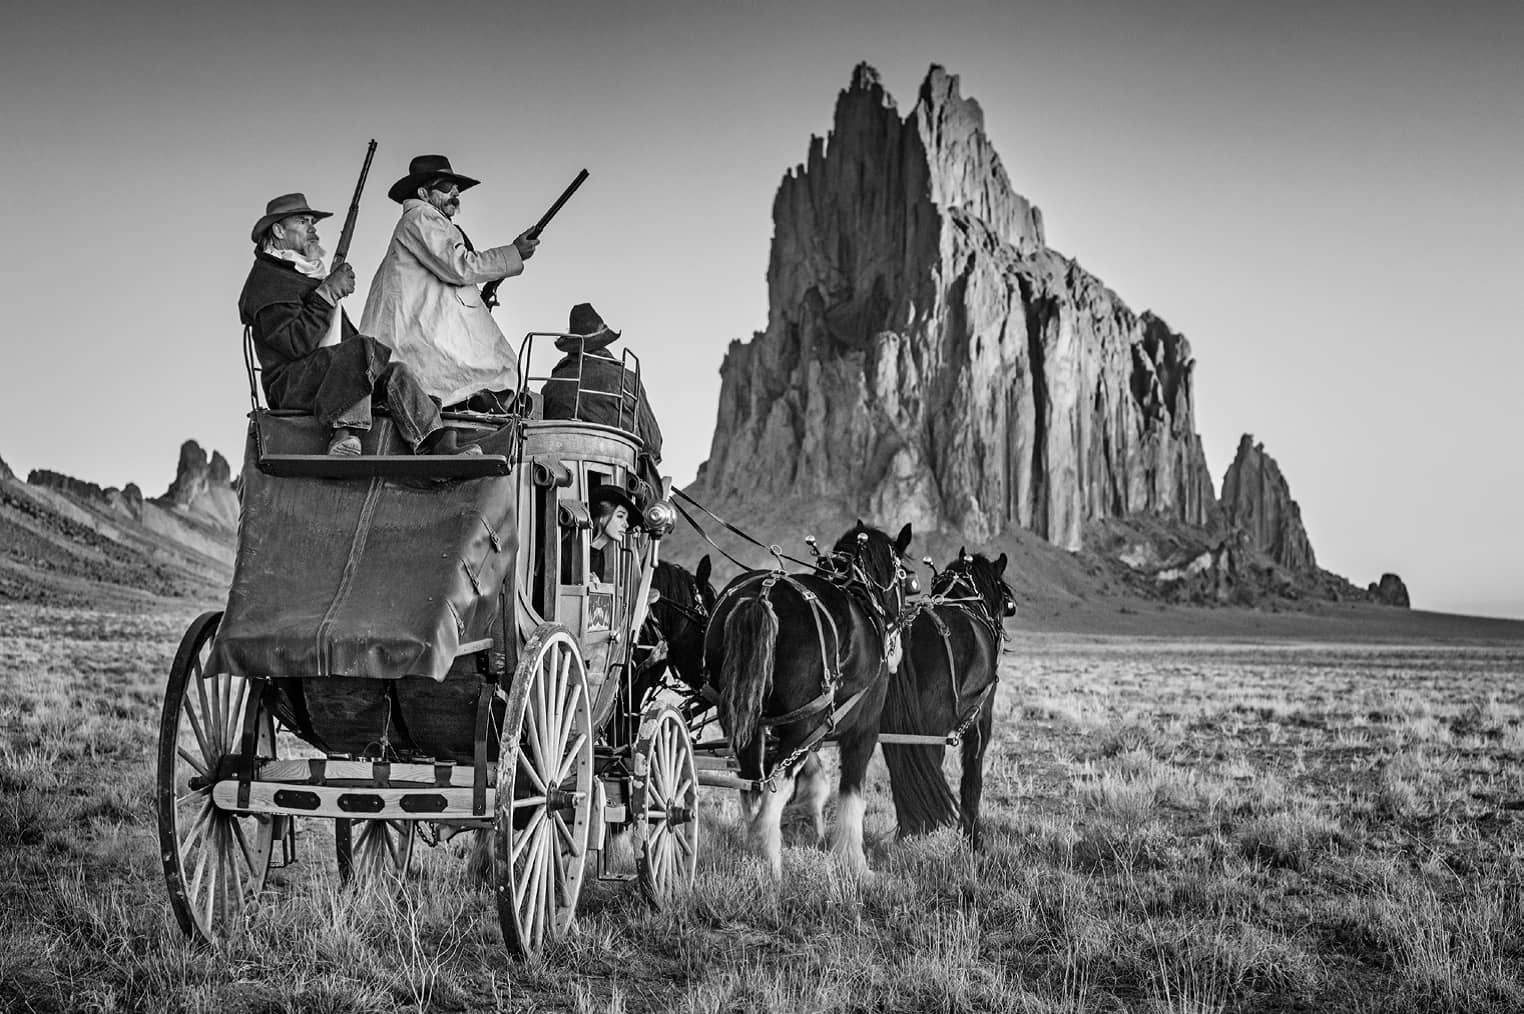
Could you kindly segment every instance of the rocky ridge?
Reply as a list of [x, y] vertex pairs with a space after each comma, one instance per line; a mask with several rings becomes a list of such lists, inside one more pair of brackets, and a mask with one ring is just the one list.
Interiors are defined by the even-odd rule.
[[216, 452], [210, 457], [192, 440], [182, 447], [176, 477], [165, 496], [147, 501], [136, 484], [109, 488], [49, 470], [35, 469], [23, 483], [7, 467], [0, 470], [0, 599], [98, 606], [149, 601], [167, 597], [217, 602], [226, 594], [236, 541], [237, 499], [226, 461]]

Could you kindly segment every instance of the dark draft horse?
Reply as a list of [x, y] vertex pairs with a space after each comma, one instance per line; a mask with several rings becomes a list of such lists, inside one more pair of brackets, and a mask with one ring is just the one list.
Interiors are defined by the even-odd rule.
[[941, 736], [958, 732], [961, 740], [961, 773], [959, 799], [954, 799], [941, 769], [946, 745], [883, 744], [901, 837], [959, 824], [975, 849], [979, 844], [979, 816], [985, 755], [991, 735], [999, 651], [1003, 637], [1002, 620], [1015, 612], [1014, 594], [1002, 577], [1008, 562], [1005, 553], [993, 562], [980, 553], [970, 557], [961, 549], [958, 557], [934, 578], [929, 597], [917, 605], [905, 628], [904, 662], [891, 680], [882, 720], [882, 731]]
[[781, 879], [781, 816], [792, 794], [798, 763], [809, 755], [807, 740], [826, 727], [836, 739], [840, 755], [839, 805], [833, 850], [855, 874], [867, 872], [863, 835], [865, 773], [876, 743], [889, 672], [898, 662], [898, 626], [909, 579], [902, 558], [912, 536], [908, 523], [895, 539], [859, 520], [835, 545], [814, 572], [750, 571], [733, 580], [721, 594], [708, 627], [704, 657], [720, 700], [719, 717], [737, 760], [741, 777], [764, 783], [760, 790], [743, 790], [741, 803], [750, 846], [764, 855], [775, 879]]

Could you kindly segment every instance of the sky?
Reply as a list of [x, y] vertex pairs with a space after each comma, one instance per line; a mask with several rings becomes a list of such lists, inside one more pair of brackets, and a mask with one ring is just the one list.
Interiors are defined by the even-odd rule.
[[1190, 339], [1195, 356], [1198, 424], [1217, 485], [1245, 431], [1281, 464], [1322, 565], [1363, 584], [1395, 570], [1420, 608], [1524, 618], [1523, 458], [1524, 202], [1524, 4], [1371, 2], [833, 3], [94, 4], [10, 2], [0, 47], [0, 178], [10, 196], [0, 265], [0, 456], [19, 474], [41, 467], [155, 496], [168, 488], [183, 439], [241, 460], [247, 398], [235, 302], [250, 263], [249, 230], [270, 197], [297, 189], [335, 216], [322, 237], [332, 247], [369, 138], [380, 142], [350, 256], [361, 287], [347, 305], [355, 319], [399, 211], [384, 195], [414, 154], [439, 152], [483, 184], [466, 194], [458, 221], [480, 246], [505, 243], [533, 222], [581, 167], [592, 177], [552, 225], [524, 275], [504, 284], [497, 318], [506, 335], [565, 328], [570, 305], [588, 300], [642, 357], [645, 382], [666, 430], [665, 467], [683, 484], [708, 454], [726, 346], [765, 327], [771, 203], [781, 177], [829, 127], [836, 97], [860, 60], [872, 64], [905, 112], [932, 62], [959, 75], [1018, 191], [1042, 208], [1050, 246], [1076, 258], [1138, 312], [1149, 308]]

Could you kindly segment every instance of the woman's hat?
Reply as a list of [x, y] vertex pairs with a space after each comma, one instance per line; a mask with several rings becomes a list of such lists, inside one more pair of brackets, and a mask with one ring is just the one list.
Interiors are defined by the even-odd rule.
[[632, 522], [638, 521], [640, 517], [640, 511], [632, 497], [624, 490], [615, 485], [601, 484], [592, 490], [589, 501], [594, 517], [598, 515], [598, 506], [603, 503], [608, 503], [624, 507], [627, 511]]
[[620, 338], [621, 333], [611, 330], [590, 303], [583, 303], [573, 306], [569, 316], [568, 335], [555, 339], [555, 347], [564, 352], [592, 352], [603, 348]]
[[303, 193], [291, 193], [274, 198], [267, 203], [266, 214], [256, 222], [251, 233], [251, 240], [257, 244], [260, 240], [260, 234], [272, 224], [285, 218], [297, 215], [310, 215], [316, 220], [331, 217], [332, 213], [311, 209]]
[[399, 204], [416, 195], [416, 189], [436, 180], [446, 180], [455, 183], [462, 192], [480, 183], [480, 181], [454, 172], [446, 155], [418, 155], [410, 161], [408, 174], [392, 185], [388, 191], [388, 196]]

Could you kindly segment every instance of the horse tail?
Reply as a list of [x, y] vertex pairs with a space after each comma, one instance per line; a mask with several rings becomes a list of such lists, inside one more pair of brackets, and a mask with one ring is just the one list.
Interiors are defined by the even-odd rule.
[[[957, 826], [959, 818], [959, 805], [941, 768], [946, 749], [945, 744], [893, 744], [880, 742], [888, 771], [900, 837], [927, 834], [941, 827]], [[881, 721], [881, 731], [940, 735], [951, 729], [957, 718], [952, 715], [928, 714], [922, 709], [921, 678], [911, 652], [907, 630], [906, 656], [899, 669], [892, 674]], [[942, 673], [929, 673], [925, 676], [941, 677]]]
[[720, 677], [721, 710], [731, 742], [738, 746], [750, 742], [756, 733], [764, 699], [772, 685], [778, 624], [776, 614], [765, 594], [761, 597], [742, 598], [725, 621], [725, 645]]

